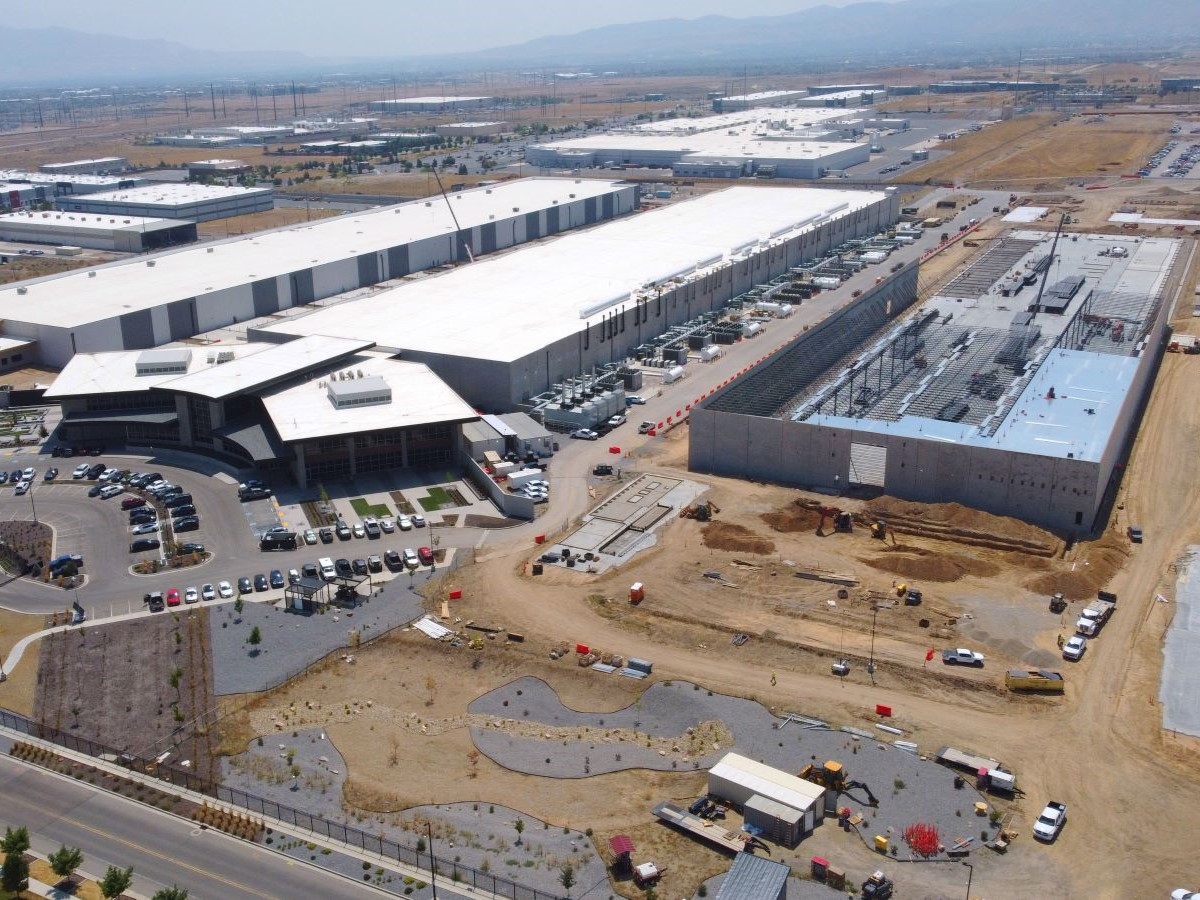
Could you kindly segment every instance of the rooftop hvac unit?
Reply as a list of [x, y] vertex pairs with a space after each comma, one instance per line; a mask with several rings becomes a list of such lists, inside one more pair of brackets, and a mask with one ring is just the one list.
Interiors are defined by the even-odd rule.
[[94, 271], [90, 271], [89, 270], [88, 275], [89, 278], [96, 277], [96, 272]]

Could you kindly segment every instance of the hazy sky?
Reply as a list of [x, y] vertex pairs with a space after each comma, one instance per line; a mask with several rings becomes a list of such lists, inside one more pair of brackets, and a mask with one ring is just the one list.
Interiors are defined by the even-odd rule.
[[37, 3], [14, 4], [6, 13], [6, 24], [18, 27], [60, 26], [89, 32], [173, 40], [200, 48], [231, 50], [288, 49], [316, 56], [381, 55], [454, 52], [504, 45], [546, 35], [568, 33], [599, 25], [674, 17], [692, 18], [712, 14], [743, 16], [781, 14], [821, 4], [844, 5], [851, 0], [597, 0], [588, 3], [497, 0], [293, 0], [201, 0], [171, 3], [128, 0], [97, 5], [91, 0], [41, 0]]

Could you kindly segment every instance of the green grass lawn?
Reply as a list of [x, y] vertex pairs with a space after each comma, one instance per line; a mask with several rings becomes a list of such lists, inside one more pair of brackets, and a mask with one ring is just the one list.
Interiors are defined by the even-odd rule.
[[428, 496], [418, 498], [419, 503], [426, 512], [434, 512], [446, 509], [455, 508], [461, 505], [451, 495], [445, 488], [435, 486], [428, 489]]
[[364, 498], [353, 498], [350, 502], [353, 509], [357, 515], [361, 518], [368, 516], [383, 517], [391, 516], [392, 514], [389, 508], [384, 504], [371, 504]]

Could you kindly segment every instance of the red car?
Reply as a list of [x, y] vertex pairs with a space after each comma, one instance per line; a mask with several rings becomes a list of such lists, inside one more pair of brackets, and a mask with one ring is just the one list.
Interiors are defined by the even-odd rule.
[[432, 550], [427, 547], [420, 547], [417, 552], [421, 564], [425, 566], [431, 566], [435, 563], [435, 558]]
[[179, 606], [181, 603], [181, 598], [179, 590], [171, 587], [166, 594], [166, 602], [169, 607]]
[[139, 497], [128, 497], [121, 502], [121, 510], [128, 510], [140, 507], [145, 506], [147, 501], [143, 498]]

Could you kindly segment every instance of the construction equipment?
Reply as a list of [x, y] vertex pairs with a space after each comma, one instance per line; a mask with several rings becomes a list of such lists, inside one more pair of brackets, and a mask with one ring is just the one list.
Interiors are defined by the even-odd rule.
[[834, 532], [850, 533], [853, 529], [853, 519], [851, 514], [836, 507], [821, 507], [821, 518], [816, 532], [818, 536], [824, 536], [826, 524], [832, 522]]
[[1062, 613], [1067, 607], [1067, 602], [1064, 596], [1061, 592], [1057, 592], [1050, 598], [1049, 605], [1051, 613]]
[[877, 520], [871, 524], [870, 529], [872, 538], [882, 540], [886, 540], [888, 531], [886, 523], [882, 520]]
[[820, 767], [810, 764], [806, 765], [799, 774], [800, 778], [822, 786], [829, 790], [839, 793], [848, 793], [852, 790], [860, 789], [867, 795], [867, 804], [872, 807], [878, 807], [878, 799], [864, 782], [849, 780], [848, 771], [843, 764], [835, 760], [828, 760]]
[[692, 519], [702, 522], [710, 521], [720, 510], [716, 505], [710, 501], [707, 501], [684, 507], [679, 514], [679, 518]]

